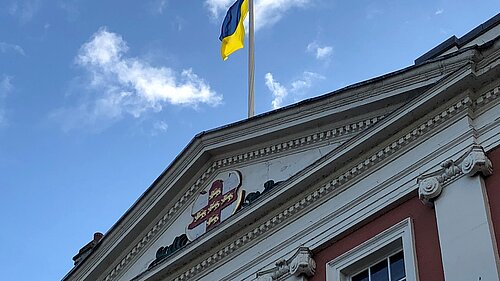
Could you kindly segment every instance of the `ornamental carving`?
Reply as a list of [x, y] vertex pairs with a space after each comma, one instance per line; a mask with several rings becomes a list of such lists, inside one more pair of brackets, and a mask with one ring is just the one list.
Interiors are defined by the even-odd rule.
[[478, 173], [482, 173], [484, 177], [492, 174], [493, 170], [492, 163], [487, 157], [482, 147], [477, 145], [474, 145], [468, 154], [462, 162], [462, 166], [461, 166], [463, 174], [468, 174], [469, 176], [473, 176]]
[[156, 257], [154, 261], [149, 265], [149, 269], [150, 268], [154, 266], [163, 260], [166, 259], [181, 249], [188, 243], [188, 239], [186, 235], [182, 233], [182, 235], [176, 237], [172, 243], [171, 245], [163, 247], [163, 246], [158, 249], [156, 253]]
[[244, 195], [241, 186], [241, 173], [238, 171], [229, 171], [218, 175], [215, 180], [211, 182], [208, 186], [201, 191], [193, 206], [192, 213], [192, 220], [186, 228], [186, 234], [191, 242], [206, 232], [211, 230], [236, 212], [242, 205]]
[[303, 275], [310, 277], [315, 274], [316, 264], [312, 256], [312, 252], [306, 247], [300, 247], [294, 255], [288, 260], [282, 259], [276, 262], [276, 267], [265, 271], [259, 272], [257, 274], [258, 281], [272, 281], [277, 280], [282, 277], [288, 274], [292, 275], [297, 277]]
[[264, 183], [264, 189], [261, 193], [261, 191], [257, 191], [246, 194], [245, 199], [243, 205], [243, 207], [245, 207], [251, 204], [261, 197], [263, 195], [269, 192], [270, 191], [282, 181], [276, 182], [273, 181], [275, 180], [270, 180]]
[[420, 199], [427, 205], [432, 206], [435, 199], [442, 193], [443, 185], [459, 176], [465, 175], [474, 176], [480, 172], [484, 177], [492, 174], [492, 166], [491, 162], [487, 157], [482, 147], [478, 145], [473, 145], [470, 150], [456, 161], [451, 160], [447, 160], [441, 164], [441, 169], [433, 173], [421, 176], [417, 180], [419, 188], [418, 189]]
[[315, 275], [316, 264], [309, 249], [305, 247], [300, 247], [296, 254], [293, 256], [289, 262], [290, 269], [290, 274], [296, 276], [305, 275], [309, 277]]

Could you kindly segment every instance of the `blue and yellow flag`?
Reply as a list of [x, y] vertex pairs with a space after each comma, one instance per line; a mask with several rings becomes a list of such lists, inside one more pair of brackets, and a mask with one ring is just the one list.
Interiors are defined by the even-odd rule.
[[244, 47], [244, 40], [245, 32], [243, 22], [248, 12], [248, 0], [237, 0], [229, 9], [225, 17], [221, 30], [221, 34], [219, 38], [222, 42], [221, 53], [223, 60], [227, 60], [228, 56], [237, 50]]

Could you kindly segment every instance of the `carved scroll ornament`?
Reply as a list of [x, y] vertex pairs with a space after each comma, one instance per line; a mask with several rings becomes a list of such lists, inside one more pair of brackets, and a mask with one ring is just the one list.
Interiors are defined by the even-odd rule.
[[418, 177], [418, 186], [419, 197], [424, 203], [424, 204], [432, 206], [435, 199], [441, 194], [444, 184], [457, 177], [463, 175], [474, 176], [480, 172], [484, 177], [492, 174], [492, 163], [487, 157], [482, 147], [478, 145], [473, 145], [470, 150], [456, 161], [450, 160], [444, 161], [441, 165], [441, 169], [435, 172]]
[[258, 281], [274, 281], [288, 274], [295, 276], [299, 276], [304, 275], [309, 277], [315, 275], [316, 264], [312, 256], [312, 252], [306, 247], [300, 247], [294, 255], [288, 260], [282, 259], [276, 262], [276, 267], [269, 270], [264, 271], [257, 273]]

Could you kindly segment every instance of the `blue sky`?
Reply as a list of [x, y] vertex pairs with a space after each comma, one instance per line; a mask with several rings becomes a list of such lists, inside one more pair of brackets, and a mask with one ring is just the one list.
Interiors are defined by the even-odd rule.
[[[0, 0], [0, 202], [1, 226], [0, 275], [3, 280], [60, 280], [71, 268], [73, 255], [90, 240], [94, 231], [106, 232], [147, 188], [196, 133], [246, 118], [247, 112], [247, 50], [239, 50], [225, 62], [221, 61], [218, 39], [222, 17], [232, 0], [175, 1], [171, 0], [118, 1], [86, 0]], [[418, 1], [414, 0], [348, 1], [326, 0], [256, 0], [256, 114], [261, 113], [411, 65], [416, 58], [452, 35], [460, 36], [499, 12], [500, 0], [464, 1], [460, 0]]]

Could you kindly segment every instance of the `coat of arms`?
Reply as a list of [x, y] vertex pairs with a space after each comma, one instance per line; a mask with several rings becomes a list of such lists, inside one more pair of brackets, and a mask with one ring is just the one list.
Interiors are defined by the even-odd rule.
[[203, 189], [193, 205], [192, 214], [192, 221], [186, 228], [186, 233], [190, 241], [192, 241], [213, 228], [232, 215], [240, 208], [243, 201], [244, 194], [241, 188], [241, 175], [239, 171], [231, 171], [218, 174], [216, 178]]

